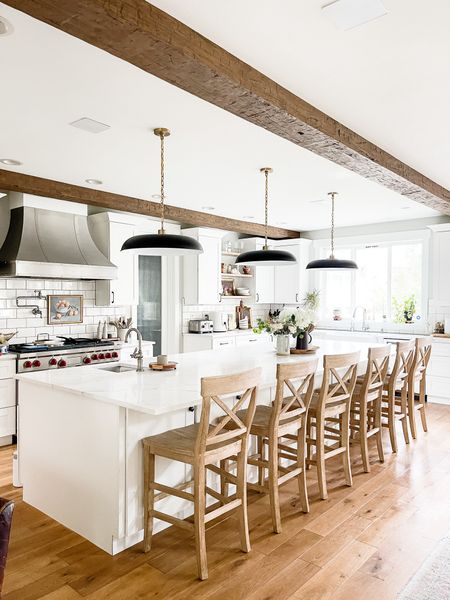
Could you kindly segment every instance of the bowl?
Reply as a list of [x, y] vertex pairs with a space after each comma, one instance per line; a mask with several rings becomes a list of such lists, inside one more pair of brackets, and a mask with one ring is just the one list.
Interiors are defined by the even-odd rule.
[[236, 294], [238, 295], [245, 296], [250, 295], [250, 291], [249, 288], [243, 287], [237, 287], [236, 290]]

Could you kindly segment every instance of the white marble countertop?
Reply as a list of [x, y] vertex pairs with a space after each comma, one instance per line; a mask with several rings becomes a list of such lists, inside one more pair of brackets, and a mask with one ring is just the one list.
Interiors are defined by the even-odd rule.
[[336, 354], [360, 351], [361, 355], [360, 367], [364, 370], [367, 359], [368, 347], [380, 345], [357, 342], [323, 340], [317, 353], [304, 355], [277, 356], [274, 351], [266, 346], [247, 348], [200, 351], [170, 356], [171, 360], [178, 362], [176, 371], [154, 372], [147, 368], [142, 374], [132, 371], [117, 373], [109, 372], [101, 367], [91, 366], [76, 367], [70, 369], [45, 371], [15, 375], [19, 381], [32, 382], [38, 386], [48, 386], [90, 398], [152, 415], [160, 415], [201, 404], [200, 381], [202, 377], [236, 373], [257, 367], [262, 367], [262, 375], [261, 388], [275, 386], [276, 364], [311, 360], [319, 357], [318, 374], [322, 373], [322, 358], [324, 354]]

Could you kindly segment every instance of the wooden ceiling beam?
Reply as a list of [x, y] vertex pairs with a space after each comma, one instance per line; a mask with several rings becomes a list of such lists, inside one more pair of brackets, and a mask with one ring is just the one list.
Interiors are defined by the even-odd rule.
[[[6, 170], [0, 168], [0, 191], [6, 192], [11, 191], [64, 200], [88, 205], [105, 209], [132, 213], [159, 218], [161, 209], [160, 203], [93, 189]], [[264, 236], [265, 228], [263, 224], [242, 221], [202, 212], [166, 205], [165, 214], [167, 220], [198, 227], [210, 227], [255, 236]], [[296, 238], [301, 237], [298, 231], [268, 226], [268, 236], [273, 239]]]
[[267, 130], [407, 197], [444, 213], [450, 214], [450, 191], [433, 181], [338, 122], [174, 18], [144, 0], [3, 0], [5, 4], [15, 8], [108, 52], [154, 75]]

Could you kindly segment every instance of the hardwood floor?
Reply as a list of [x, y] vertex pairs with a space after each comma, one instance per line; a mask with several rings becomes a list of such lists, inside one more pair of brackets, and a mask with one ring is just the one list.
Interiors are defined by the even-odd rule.
[[364, 473], [357, 446], [352, 449], [353, 488], [344, 487], [340, 457], [327, 463], [329, 499], [320, 501], [314, 470], [308, 472], [311, 513], [302, 514], [295, 480], [280, 490], [283, 533], [273, 534], [268, 496], [251, 494], [249, 514], [253, 552], [245, 555], [239, 551], [238, 527], [234, 515], [214, 525], [207, 532], [209, 579], [203, 582], [197, 580], [193, 539], [188, 532], [173, 528], [155, 536], [151, 553], [143, 554], [141, 544], [113, 558], [23, 502], [20, 491], [11, 486], [11, 448], [0, 449], [0, 496], [17, 500], [2, 600], [73, 600], [84, 598], [99, 600], [169, 599], [173, 600], [208, 598], [216, 600], [326, 600], [363, 600], [393, 599], [437, 543], [450, 530], [450, 505], [448, 501], [450, 486], [450, 406], [428, 405], [429, 433], [420, 432], [407, 448], [399, 435], [399, 451], [397, 457], [391, 453], [387, 432], [383, 432], [386, 463], [376, 463], [376, 444], [370, 442], [371, 473]]

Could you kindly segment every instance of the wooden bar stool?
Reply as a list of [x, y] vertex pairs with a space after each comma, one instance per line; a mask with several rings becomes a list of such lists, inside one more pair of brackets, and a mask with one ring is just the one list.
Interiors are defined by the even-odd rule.
[[[205, 536], [205, 524], [215, 518], [234, 509], [238, 509], [241, 547], [244, 552], [250, 552], [247, 510], [246, 474], [247, 456], [247, 445], [249, 430], [254, 416], [257, 391], [262, 369], [258, 368], [249, 371], [229, 376], [210, 377], [201, 379], [202, 409], [200, 423], [172, 430], [143, 439], [144, 459], [144, 551], [150, 551], [152, 541], [153, 519], [157, 518], [195, 532], [196, 551], [198, 572], [199, 579], [207, 579], [208, 575]], [[155, 482], [155, 455], [193, 465], [193, 494]], [[237, 456], [237, 475], [232, 477], [236, 487], [236, 493], [228, 498], [224, 498], [215, 490], [207, 486], [205, 468], [213, 468], [215, 463], [231, 456]], [[193, 523], [155, 510], [155, 491], [161, 492], [165, 495], [173, 495], [194, 503]], [[231, 409], [222, 397], [237, 396], [237, 401]], [[215, 498], [219, 503], [206, 508], [206, 494]], [[221, 416], [215, 419], [215, 424], [210, 423], [213, 405], [216, 410], [220, 410]], [[247, 408], [244, 419], [237, 417], [237, 411], [247, 404]], [[225, 427], [231, 421], [237, 426], [231, 430]], [[216, 466], [219, 475], [221, 470]]]
[[[428, 363], [430, 359], [432, 346], [432, 336], [420, 337], [415, 339], [415, 348], [413, 361], [408, 380], [408, 417], [412, 436], [415, 440], [417, 433], [415, 419], [415, 412], [417, 409], [420, 413], [423, 430], [427, 432], [427, 425], [425, 409], [426, 385], [426, 374]], [[417, 384], [419, 387], [418, 399], [416, 402], [416, 397], [415, 388]]]
[[382, 427], [387, 427], [389, 431], [391, 446], [393, 452], [397, 452], [397, 448], [396, 421], [401, 421], [405, 443], [409, 444], [409, 439], [407, 419], [407, 405], [408, 377], [411, 369], [414, 356], [414, 340], [395, 343], [397, 345], [395, 361], [392, 370], [388, 373], [383, 390], [382, 401]]
[[375, 435], [380, 463], [385, 461], [382, 442], [381, 408], [383, 388], [388, 368], [391, 351], [391, 345], [369, 348], [367, 369], [364, 376], [358, 377], [352, 398], [350, 416], [351, 443], [359, 441], [364, 471], [370, 473], [370, 465], [368, 449], [368, 439]]
[[[320, 390], [314, 393], [308, 412], [307, 423], [307, 465], [316, 465], [321, 498], [325, 500], [328, 496], [326, 479], [325, 461], [337, 455], [342, 454], [346, 485], [352, 486], [352, 479], [350, 461], [350, 446], [349, 435], [350, 405], [353, 392], [355, 386], [360, 352], [337, 355], [325, 355], [323, 359], [324, 368], [322, 384]], [[335, 445], [325, 446], [325, 440], [333, 440]], [[311, 454], [313, 445], [315, 449], [314, 459]], [[313, 427], [315, 431], [315, 438], [311, 437]], [[345, 374], [341, 374], [345, 368]]]
[[[257, 437], [257, 454], [248, 457], [248, 464], [258, 467], [258, 484], [247, 482], [247, 487], [262, 492], [268, 492], [270, 496], [270, 505], [274, 532], [278, 533], [282, 532], [279, 498], [279, 486], [297, 476], [303, 513], [309, 511], [309, 507], [306, 482], [305, 455], [306, 443], [306, 417], [314, 389], [314, 375], [317, 369], [318, 359], [311, 361], [277, 365], [277, 383], [275, 399], [272, 406], [257, 406], [250, 433]], [[280, 465], [280, 459], [285, 459], [293, 463], [286, 466]], [[239, 411], [238, 418], [245, 420], [245, 411]], [[266, 448], [268, 448], [268, 458], [266, 458]], [[234, 425], [229, 423], [230, 428]]]

